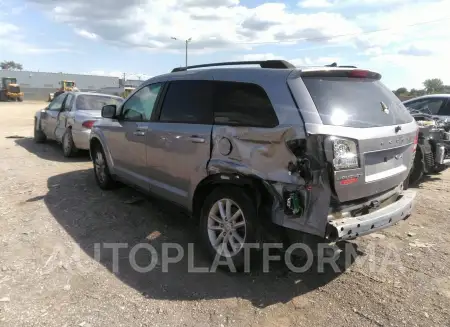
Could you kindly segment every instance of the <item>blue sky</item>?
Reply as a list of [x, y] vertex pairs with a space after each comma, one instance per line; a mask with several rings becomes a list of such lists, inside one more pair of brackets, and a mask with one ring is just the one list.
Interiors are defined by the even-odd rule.
[[[299, 66], [328, 64], [336, 61], [340, 64], [350, 64], [379, 71], [383, 76], [383, 81], [393, 89], [402, 86], [419, 88], [425, 79], [437, 77], [449, 84], [450, 60], [446, 59], [450, 50], [450, 0], [302, 0], [298, 1], [216, 0], [73, 0], [60, 7], [54, 0], [0, 0], [0, 60], [14, 60], [23, 64], [25, 69], [31, 70], [119, 75], [125, 72], [129, 77], [158, 75], [184, 64], [184, 39], [193, 38], [189, 45], [189, 64], [219, 61], [269, 59], [279, 58], [288, 60]], [[172, 35], [180, 40], [171, 40]]]

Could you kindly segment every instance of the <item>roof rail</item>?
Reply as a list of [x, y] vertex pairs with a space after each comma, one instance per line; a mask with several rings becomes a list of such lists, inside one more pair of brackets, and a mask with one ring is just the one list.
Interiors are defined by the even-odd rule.
[[338, 66], [336, 62], [333, 63], [328, 65], [325, 65], [325, 67], [334, 67], [349, 68], [358, 68], [355, 66], [346, 65], [344, 66]]
[[172, 72], [178, 72], [185, 71], [189, 69], [201, 68], [208, 67], [229, 66], [246, 65], [260, 65], [261, 68], [272, 68], [277, 69], [296, 68], [295, 66], [288, 62], [284, 60], [264, 60], [262, 61], [246, 61], [224, 62], [212, 63], [206, 64], [196, 65], [184, 67], [178, 67], [173, 69]]

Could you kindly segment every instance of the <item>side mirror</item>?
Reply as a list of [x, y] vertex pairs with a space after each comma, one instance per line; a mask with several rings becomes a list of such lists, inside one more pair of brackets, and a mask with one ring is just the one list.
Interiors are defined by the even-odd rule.
[[102, 107], [102, 109], [101, 114], [103, 118], [108, 118], [112, 119], [116, 117], [116, 113], [117, 109], [116, 105], [106, 105]]

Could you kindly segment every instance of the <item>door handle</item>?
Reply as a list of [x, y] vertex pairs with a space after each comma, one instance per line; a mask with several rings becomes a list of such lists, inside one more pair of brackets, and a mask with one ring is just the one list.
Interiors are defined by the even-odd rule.
[[188, 139], [190, 139], [192, 143], [205, 143], [205, 139], [197, 136], [195, 135], [192, 136]]

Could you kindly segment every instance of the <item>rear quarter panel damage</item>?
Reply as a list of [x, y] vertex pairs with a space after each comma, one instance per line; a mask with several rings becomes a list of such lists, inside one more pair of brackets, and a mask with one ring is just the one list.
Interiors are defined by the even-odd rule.
[[[326, 173], [326, 167], [318, 164], [321, 158], [315, 158], [317, 149], [321, 149], [321, 144], [314, 144], [316, 137], [308, 138], [308, 158], [303, 158], [310, 162], [309, 169], [311, 180], [304, 179], [298, 170], [288, 169], [290, 163], [297, 163], [300, 158], [296, 157], [286, 144], [287, 141], [306, 138], [302, 126], [280, 125], [275, 128], [234, 127], [224, 126], [214, 126], [212, 134], [212, 149], [211, 158], [207, 168], [208, 175], [224, 173], [255, 177], [261, 180], [274, 199], [271, 211], [271, 218], [274, 223], [289, 228], [323, 236], [326, 228], [330, 195], [330, 190]], [[284, 209], [285, 200], [282, 193], [288, 191], [304, 192], [306, 201], [303, 213], [299, 215], [286, 215]], [[229, 154], [219, 145], [225, 138], [231, 145], [231, 150]], [[318, 147], [314, 151], [313, 147]]]

